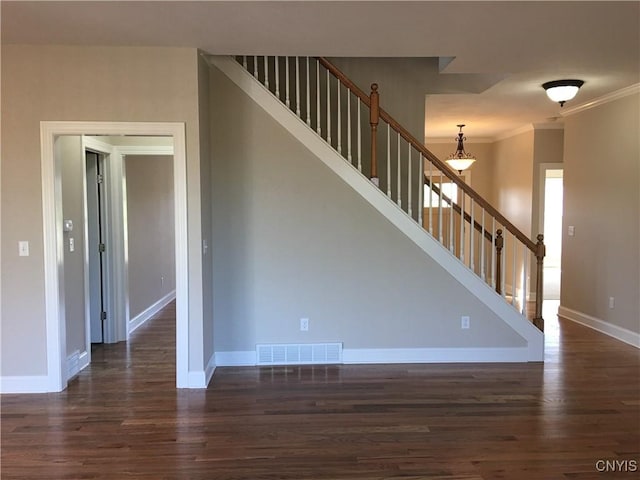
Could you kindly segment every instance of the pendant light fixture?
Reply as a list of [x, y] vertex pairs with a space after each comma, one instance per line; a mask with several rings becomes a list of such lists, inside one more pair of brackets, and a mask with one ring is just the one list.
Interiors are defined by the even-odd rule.
[[584, 81], [575, 79], [570, 79], [568, 80], [559, 80], [547, 82], [542, 85], [546, 92], [548, 97], [552, 100], [559, 103], [562, 108], [565, 102], [573, 99], [576, 95], [579, 89], [584, 83]]
[[466, 138], [462, 132], [462, 128], [466, 125], [462, 124], [458, 124], [459, 132], [456, 139], [457, 143], [457, 150], [447, 158], [446, 162], [452, 169], [458, 171], [460, 175], [465, 170], [471, 166], [476, 160], [474, 156], [465, 152], [463, 143]]

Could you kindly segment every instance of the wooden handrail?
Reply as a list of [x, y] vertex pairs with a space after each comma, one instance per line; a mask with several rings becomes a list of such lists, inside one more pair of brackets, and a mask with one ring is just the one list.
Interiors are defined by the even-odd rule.
[[317, 59], [322, 66], [324, 67], [346, 87], [360, 99], [367, 107], [371, 107], [371, 103], [369, 95], [364, 92], [354, 83], [342, 72], [325, 58], [323, 57], [317, 57]]
[[[434, 185], [425, 177], [424, 182], [436, 195], [441, 196], [444, 201], [450, 204], [457, 214], [461, 214], [462, 208], [444, 193], [441, 193], [440, 188]], [[493, 236], [485, 227], [484, 232], [484, 236], [487, 241], [493, 242]], [[483, 229], [481, 224], [474, 220], [473, 225], [476, 230], [482, 233]], [[471, 216], [466, 212], [464, 212], [464, 219], [471, 225]]]
[[[378, 108], [379, 116], [388, 124], [427, 159], [447, 176], [451, 181], [455, 183], [471, 198], [491, 215], [519, 240], [531, 251], [535, 254], [537, 250], [536, 244], [524, 234], [472, 188], [451, 171], [448, 166], [429, 150], [382, 108]], [[344, 85], [348, 88], [369, 107], [371, 106], [370, 97], [366, 94], [358, 87], [342, 72], [324, 57], [318, 57], [318, 61], [328, 70]]]

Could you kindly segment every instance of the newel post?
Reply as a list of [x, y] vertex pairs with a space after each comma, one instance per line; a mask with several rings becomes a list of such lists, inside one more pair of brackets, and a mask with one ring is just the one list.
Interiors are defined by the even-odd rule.
[[502, 235], [502, 229], [498, 229], [496, 232], [495, 242], [496, 254], [496, 284], [495, 288], [497, 293], [501, 295], [502, 294], [502, 290], [501, 286], [502, 282], [502, 262], [501, 257], [504, 244], [504, 239]]
[[533, 322], [536, 327], [542, 331], [544, 331], [544, 320], [542, 316], [543, 290], [543, 262], [546, 252], [546, 248], [543, 242], [544, 237], [541, 233], [537, 235], [536, 253], [535, 253], [537, 261], [536, 289], [535, 312]]
[[379, 121], [379, 100], [378, 85], [374, 82], [371, 86], [370, 103], [370, 114], [371, 136], [371, 161], [370, 180], [377, 186], [379, 186], [379, 180], [377, 170], [377, 129]]

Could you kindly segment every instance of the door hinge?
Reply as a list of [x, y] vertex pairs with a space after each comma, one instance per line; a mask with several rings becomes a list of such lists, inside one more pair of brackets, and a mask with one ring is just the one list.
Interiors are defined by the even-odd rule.
[[104, 180], [104, 178], [102, 174], [98, 174], [97, 177], [96, 182], [97, 180], [97, 184], [102, 184]]
[[101, 320], [104, 321], [107, 319], [107, 315], [105, 311], [102, 311], [100, 315]]
[[101, 253], [105, 252], [106, 248], [104, 243], [100, 243], [98, 247], [99, 252], [101, 252]]

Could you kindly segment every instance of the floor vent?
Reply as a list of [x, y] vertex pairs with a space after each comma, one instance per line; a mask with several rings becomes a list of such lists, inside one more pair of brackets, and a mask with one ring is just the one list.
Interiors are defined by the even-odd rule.
[[260, 344], [256, 346], [257, 352], [257, 365], [281, 365], [304, 364], [331, 364], [342, 363], [342, 343], [323, 343], [321, 344]]

